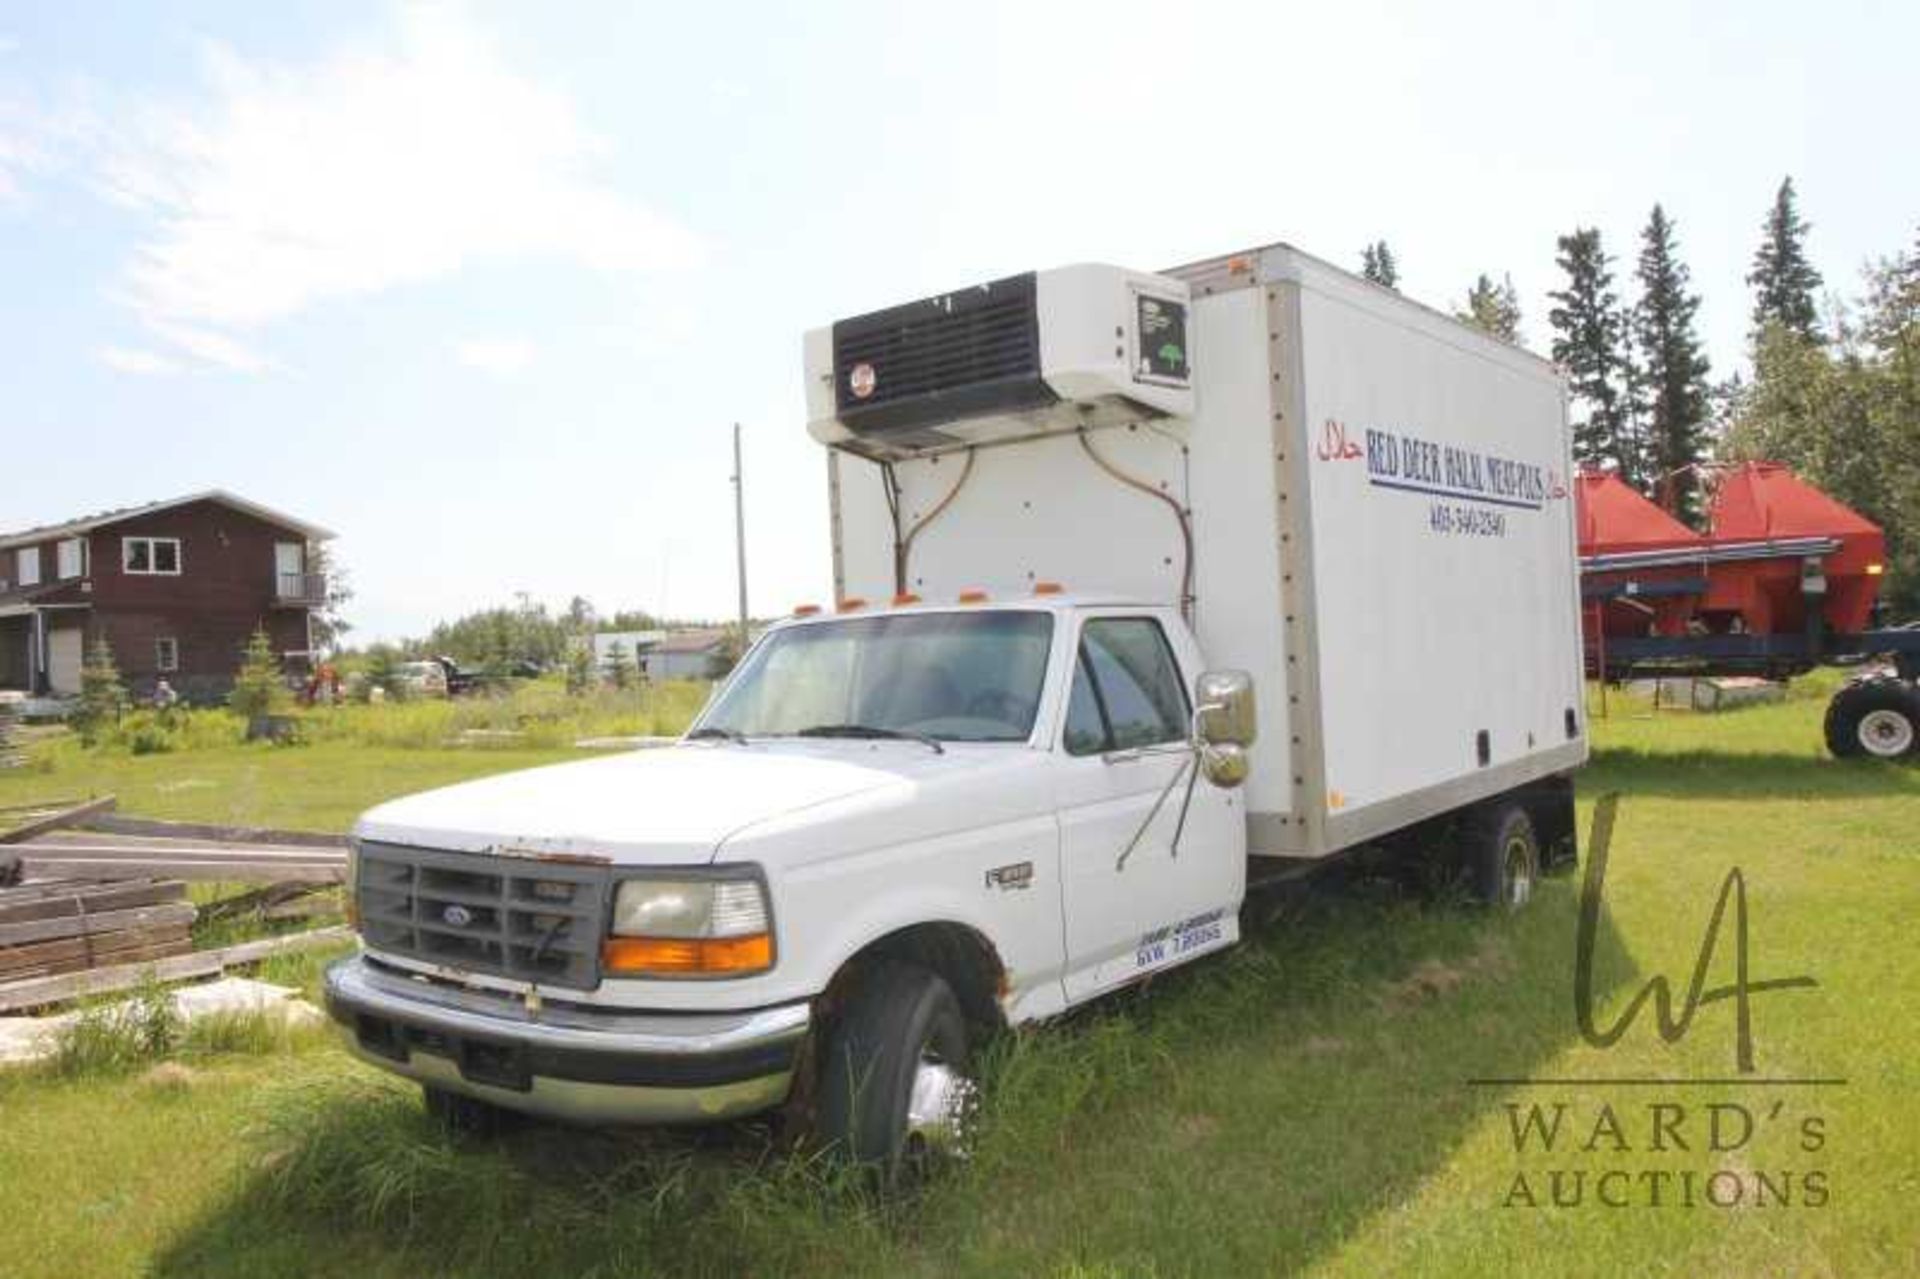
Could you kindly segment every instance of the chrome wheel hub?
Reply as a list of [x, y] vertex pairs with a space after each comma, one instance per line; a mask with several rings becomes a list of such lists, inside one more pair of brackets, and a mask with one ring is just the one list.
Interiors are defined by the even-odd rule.
[[1517, 910], [1527, 904], [1533, 891], [1534, 871], [1533, 862], [1527, 842], [1522, 839], [1515, 839], [1508, 842], [1504, 858], [1506, 873], [1506, 904], [1508, 908]]
[[907, 1149], [913, 1155], [962, 1153], [965, 1123], [975, 1095], [975, 1087], [971, 1080], [924, 1049], [912, 1082], [907, 1115]]
[[1857, 734], [1861, 746], [1869, 753], [1879, 757], [1892, 758], [1907, 754], [1914, 747], [1915, 727], [1912, 720], [1894, 710], [1876, 709], [1863, 716], [1858, 725]]

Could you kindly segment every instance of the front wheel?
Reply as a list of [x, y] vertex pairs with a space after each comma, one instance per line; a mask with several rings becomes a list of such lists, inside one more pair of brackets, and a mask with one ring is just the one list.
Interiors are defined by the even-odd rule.
[[884, 1186], [891, 1187], [923, 1178], [937, 1160], [960, 1152], [964, 1124], [974, 1096], [974, 1085], [966, 1073], [969, 1051], [967, 1027], [954, 991], [942, 977], [916, 965], [890, 960], [877, 962], [856, 975], [843, 1006], [829, 1027], [821, 1069], [817, 1117], [818, 1137], [842, 1158], [874, 1168]]
[[1829, 751], [1838, 758], [1867, 757], [1894, 760], [1913, 757], [1920, 746], [1920, 694], [1902, 681], [1886, 678], [1852, 683], [1843, 688], [1831, 699], [1823, 727]]

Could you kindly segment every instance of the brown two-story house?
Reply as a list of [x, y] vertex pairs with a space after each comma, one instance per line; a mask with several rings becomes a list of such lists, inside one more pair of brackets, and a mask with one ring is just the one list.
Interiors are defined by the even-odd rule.
[[310, 615], [324, 605], [327, 584], [312, 569], [317, 544], [334, 536], [324, 529], [217, 490], [0, 536], [0, 688], [57, 696], [78, 692], [84, 655], [97, 638], [105, 638], [130, 693], [144, 697], [162, 677], [188, 700], [211, 701], [226, 693], [252, 631], [263, 627], [284, 664], [295, 673], [312, 661]]

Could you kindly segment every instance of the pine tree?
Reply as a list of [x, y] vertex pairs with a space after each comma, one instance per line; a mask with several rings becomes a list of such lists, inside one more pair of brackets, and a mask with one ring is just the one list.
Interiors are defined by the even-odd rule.
[[617, 690], [626, 690], [632, 686], [636, 672], [635, 665], [624, 642], [616, 641], [610, 645], [604, 664], [607, 677]]
[[1577, 228], [1572, 234], [1559, 237], [1557, 263], [1567, 275], [1566, 288], [1548, 294], [1558, 304], [1548, 312], [1554, 335], [1551, 357], [1567, 370], [1571, 390], [1586, 412], [1574, 429], [1574, 450], [1578, 462], [1612, 465], [1626, 482], [1637, 487], [1641, 482], [1641, 458], [1632, 432], [1628, 358], [1625, 350], [1627, 318], [1612, 287], [1614, 277], [1597, 228]]
[[1463, 309], [1456, 311], [1455, 318], [1511, 344], [1520, 345], [1521, 312], [1517, 292], [1509, 274], [1498, 286], [1483, 272], [1469, 290]]
[[1817, 299], [1823, 280], [1806, 256], [1805, 240], [1810, 227], [1798, 214], [1792, 178], [1786, 177], [1779, 188], [1764, 225], [1762, 241], [1746, 281], [1754, 288], [1753, 339], [1757, 343], [1769, 324], [1777, 324], [1808, 342], [1819, 342]]
[[1398, 275], [1397, 264], [1391, 249], [1383, 239], [1365, 246], [1362, 258], [1362, 276], [1371, 282], [1398, 291]]
[[269, 638], [263, 629], [255, 629], [250, 638], [228, 699], [229, 708], [250, 721], [273, 714], [285, 708], [289, 695], [278, 659], [273, 652]]
[[592, 638], [590, 634], [582, 634], [568, 651], [565, 663], [565, 687], [569, 696], [582, 696], [590, 691], [594, 679]]
[[1651, 486], [1662, 507], [1684, 520], [1697, 521], [1699, 484], [1695, 468], [1705, 454], [1708, 364], [1693, 326], [1700, 299], [1689, 291], [1690, 272], [1679, 259], [1674, 224], [1656, 203], [1645, 228], [1637, 272], [1641, 293], [1633, 313], [1633, 329], [1642, 367]]
[[104, 636], [97, 636], [89, 649], [81, 673], [81, 685], [78, 705], [69, 717], [70, 725], [78, 735], [83, 745], [92, 746], [118, 722], [127, 704], [127, 694], [118, 671], [111, 648]]

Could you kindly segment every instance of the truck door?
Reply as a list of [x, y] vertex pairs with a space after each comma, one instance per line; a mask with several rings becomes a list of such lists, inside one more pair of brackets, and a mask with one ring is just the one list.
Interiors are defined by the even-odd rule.
[[1244, 822], [1231, 794], [1197, 778], [1188, 803], [1188, 782], [1196, 765], [1187, 744], [1190, 718], [1189, 672], [1183, 671], [1161, 620], [1149, 614], [1089, 615], [1082, 625], [1068, 705], [1058, 746], [1058, 788], [1067, 962], [1066, 995], [1071, 1003], [1237, 939], [1237, 906], [1244, 879]]

